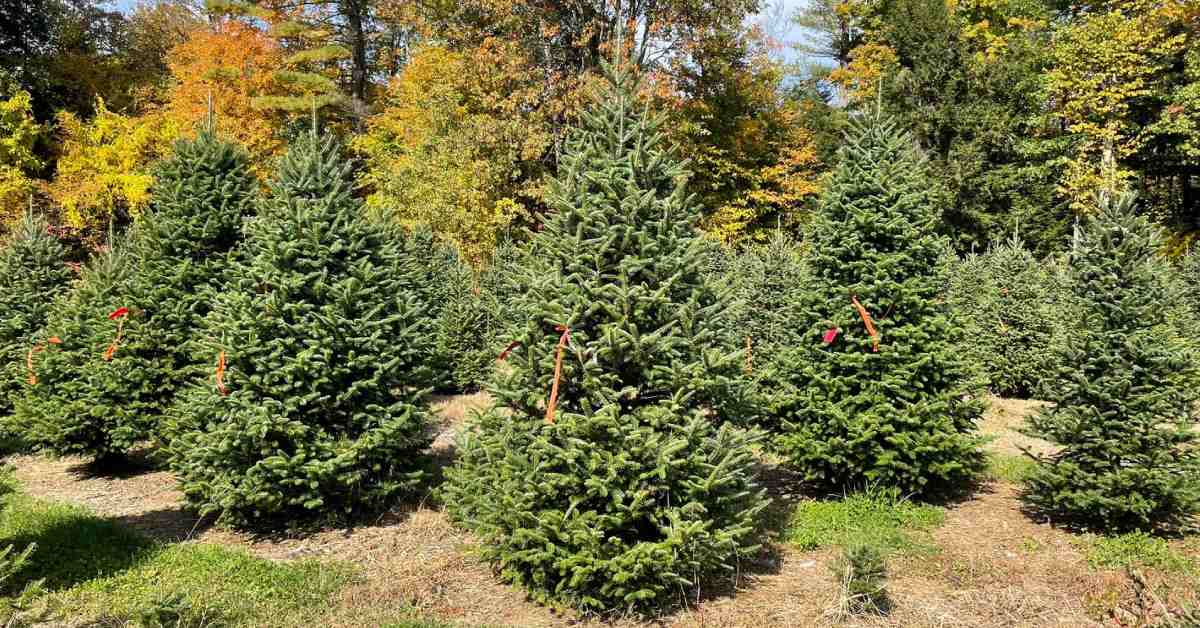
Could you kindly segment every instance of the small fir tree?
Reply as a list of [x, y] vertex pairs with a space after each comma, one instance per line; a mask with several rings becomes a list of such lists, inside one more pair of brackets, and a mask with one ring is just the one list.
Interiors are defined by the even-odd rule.
[[270, 201], [248, 227], [243, 262], [231, 272], [231, 287], [219, 295], [202, 329], [205, 354], [214, 371], [184, 395], [172, 416], [171, 462], [187, 500], [203, 512], [218, 512], [225, 521], [241, 525], [272, 525], [322, 513], [375, 507], [412, 488], [423, 478], [418, 454], [428, 445], [426, 407], [422, 398], [431, 341], [422, 332], [421, 278], [405, 252], [403, 232], [364, 219], [360, 202], [353, 197], [349, 171], [333, 139], [319, 140], [315, 132], [295, 143], [280, 164]]
[[782, 426], [774, 444], [810, 481], [827, 486], [881, 485], [920, 494], [957, 489], [980, 469], [983, 459], [974, 431], [981, 404], [968, 390], [971, 379], [959, 350], [961, 329], [944, 302], [943, 240], [934, 232], [940, 211], [931, 201], [923, 163], [915, 151], [913, 140], [887, 120], [876, 118], [860, 124], [848, 136], [811, 226], [804, 306], [808, 316], [798, 325], [805, 330], [804, 343], [786, 352], [778, 362], [789, 371], [780, 375], [792, 385], [782, 390], [776, 404]]
[[499, 352], [488, 350], [494, 345], [488, 297], [481, 284], [481, 275], [471, 267], [462, 263], [456, 263], [448, 266], [443, 280], [447, 290], [446, 299], [437, 319], [436, 333], [438, 353], [442, 358], [452, 388], [461, 391], [475, 391], [487, 378]]
[[727, 281], [736, 294], [735, 327], [742, 343], [749, 336], [755, 354], [767, 357], [782, 348], [799, 344], [804, 336], [804, 330], [796, 327], [795, 322], [800, 315], [796, 308], [801, 299], [801, 290], [804, 283], [805, 267], [803, 248], [792, 238], [780, 231], [765, 242], [750, 245], [735, 255], [727, 273]]
[[103, 397], [110, 390], [97, 385], [97, 368], [114, 347], [119, 351], [125, 322], [130, 315], [126, 305], [128, 289], [135, 272], [135, 260], [125, 237], [110, 234], [109, 243], [85, 268], [74, 289], [53, 302], [44, 330], [33, 340], [38, 350], [28, 356], [29, 373], [16, 400], [13, 421], [32, 444], [60, 455], [78, 454], [102, 459], [120, 456], [145, 437], [153, 422], [136, 411], [129, 411], [122, 397]]
[[1028, 433], [1058, 445], [1058, 452], [1042, 458], [1027, 482], [1026, 501], [1037, 510], [1071, 523], [1100, 526], [1107, 530], [1150, 529], [1182, 523], [1200, 508], [1200, 460], [1195, 443], [1196, 402], [1200, 397], [1200, 372], [1193, 334], [1180, 334], [1172, 322], [1185, 307], [1167, 262], [1160, 254], [1164, 240], [1157, 229], [1131, 211], [1132, 196], [1124, 196], [1109, 203], [1077, 229], [1069, 256], [1070, 288], [1080, 309], [1079, 320], [1058, 347], [1059, 383], [1046, 391], [1052, 406], [1030, 418]]
[[957, 263], [951, 277], [948, 300], [962, 315], [962, 322], [969, 329], [963, 351], [981, 369], [991, 392], [1004, 397], [1033, 398], [1047, 384], [1054, 381], [1051, 346], [1059, 334], [1059, 328], [1067, 318], [1056, 295], [1057, 284], [1051, 269], [1040, 261], [1014, 237], [1008, 241], [994, 245], [981, 255], [973, 255]]
[[51, 303], [69, 289], [74, 274], [65, 262], [66, 251], [43, 218], [29, 212], [0, 247], [0, 331], [0, 390], [0, 417], [7, 417], [12, 411], [12, 397], [21, 391], [21, 382], [28, 378], [27, 359], [30, 351], [34, 349], [34, 338], [46, 322]]
[[890, 612], [892, 604], [887, 588], [888, 573], [884, 553], [877, 546], [861, 543], [856, 543], [845, 548], [836, 561], [830, 567], [840, 588], [838, 604], [835, 614], [843, 619], [856, 615], [872, 614], [877, 615], [885, 615]]
[[554, 211], [532, 242], [526, 288], [514, 295], [513, 311], [529, 314], [521, 335], [492, 391], [498, 406], [478, 416], [461, 438], [459, 462], [449, 472], [445, 495], [450, 515], [479, 534], [484, 557], [496, 564], [503, 579], [524, 587], [540, 602], [563, 602], [588, 611], [645, 611], [675, 602], [716, 574], [732, 574], [737, 562], [755, 551], [753, 532], [766, 499], [753, 483], [749, 437], [723, 423], [730, 416], [729, 394], [741, 368], [741, 354], [720, 345], [719, 325], [730, 304], [703, 281], [703, 247], [693, 227], [699, 213], [684, 188], [685, 171], [662, 146], [661, 121], [634, 100], [635, 79], [623, 71], [609, 71], [609, 91], [584, 117], [583, 127], [570, 139], [548, 197]]

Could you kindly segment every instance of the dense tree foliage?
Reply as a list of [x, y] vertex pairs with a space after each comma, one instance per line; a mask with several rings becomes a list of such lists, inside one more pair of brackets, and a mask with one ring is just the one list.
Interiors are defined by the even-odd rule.
[[1072, 311], [1065, 294], [1066, 288], [1054, 268], [1040, 260], [1015, 236], [1010, 239], [993, 245], [984, 253], [970, 255], [953, 267], [947, 299], [962, 315], [961, 322], [967, 329], [963, 350], [985, 379], [991, 391], [1004, 397], [1037, 398], [1044, 389], [1056, 381], [1056, 363], [1052, 348], [1061, 338], [1066, 322], [1072, 318]]
[[49, 226], [43, 218], [28, 212], [13, 233], [0, 244], [0, 418], [12, 411], [12, 396], [19, 392], [21, 382], [28, 379], [28, 362], [37, 351], [34, 340], [47, 319], [51, 303], [68, 289], [74, 274], [66, 263], [66, 250], [50, 231]]
[[34, 191], [34, 178], [44, 164], [35, 151], [35, 147], [45, 129], [33, 119], [30, 93], [15, 88], [10, 94], [0, 93], [0, 140], [0, 233], [25, 214], [22, 208], [28, 207]]
[[1081, 311], [1059, 348], [1059, 382], [1045, 391], [1053, 405], [1030, 419], [1029, 433], [1052, 442], [1058, 449], [1043, 457], [1027, 482], [1026, 500], [1037, 509], [1071, 523], [1114, 529], [1150, 529], [1185, 524], [1200, 507], [1200, 458], [1196, 445], [1196, 403], [1200, 394], [1200, 370], [1192, 328], [1181, 334], [1171, 322], [1178, 309], [1187, 307], [1161, 253], [1162, 234], [1144, 218], [1133, 215], [1131, 194], [1109, 202], [1099, 200], [1101, 211], [1078, 228], [1070, 250], [1070, 289]]
[[422, 264], [404, 250], [405, 235], [393, 228], [366, 220], [353, 196], [348, 169], [334, 138], [319, 138], [315, 128], [308, 137], [293, 143], [272, 183], [272, 196], [248, 227], [243, 262], [228, 271], [228, 285], [216, 298], [199, 334], [201, 358], [214, 369], [182, 397], [169, 427], [171, 462], [188, 502], [229, 522], [259, 526], [339, 511], [376, 507], [413, 488], [423, 476], [418, 457], [428, 442], [425, 427], [427, 412], [423, 399], [434, 345], [422, 322], [432, 305], [424, 301]]
[[62, 154], [58, 161], [56, 177], [50, 189], [51, 197], [61, 206], [64, 222], [77, 227], [125, 226], [144, 212], [150, 203], [150, 193], [154, 180], [152, 170], [158, 161], [169, 155], [173, 143], [180, 136], [180, 127], [171, 120], [156, 116], [131, 117], [109, 110], [102, 100], [97, 102], [95, 117], [88, 121], [68, 112], [61, 112], [57, 121], [63, 137]]
[[982, 407], [971, 388], [968, 366], [960, 352], [962, 328], [943, 299], [945, 241], [934, 232], [939, 210], [911, 135], [897, 130], [895, 123], [874, 115], [851, 132], [808, 232], [809, 250], [802, 313], [794, 323], [804, 336], [778, 364], [787, 371], [778, 377], [788, 383], [777, 406], [775, 447], [811, 481], [830, 487], [882, 485], [910, 493], [932, 494], [961, 488], [981, 468], [982, 458], [974, 423]]
[[430, 225], [439, 235], [457, 244], [463, 255], [477, 265], [487, 261], [498, 240], [514, 221], [528, 217], [527, 205], [541, 196], [536, 178], [542, 168], [537, 163], [554, 139], [543, 117], [527, 113], [539, 97], [521, 78], [522, 69], [500, 57], [491, 63], [437, 46], [418, 50], [399, 76], [394, 79], [383, 98], [384, 109], [369, 120], [366, 133], [357, 137], [354, 144], [367, 163], [361, 179], [371, 192], [367, 202], [372, 211], [410, 228], [418, 224]]
[[59, 455], [82, 455], [99, 459], [120, 457], [151, 434], [155, 417], [141, 414], [142, 408], [112, 392], [125, 392], [124, 387], [111, 391], [104, 389], [97, 378], [99, 366], [115, 355], [125, 340], [124, 329], [130, 318], [140, 315], [125, 305], [128, 287], [136, 274], [136, 261], [125, 237], [111, 238], [109, 245], [86, 266], [74, 288], [54, 301], [45, 325], [33, 340], [42, 349], [28, 358], [28, 377], [22, 381], [22, 392], [14, 400], [13, 431], [32, 444]]
[[685, 173], [662, 145], [661, 120], [636, 103], [631, 75], [614, 72], [613, 83], [585, 116], [581, 132], [572, 136], [563, 155], [563, 169], [549, 186], [553, 213], [532, 242], [530, 283], [514, 299], [530, 315], [493, 390], [498, 406], [481, 415], [464, 434], [445, 496], [453, 517], [479, 534], [483, 555], [497, 565], [502, 578], [526, 588], [537, 600], [564, 602], [586, 610], [603, 612], [644, 611], [678, 602], [716, 574], [727, 573], [755, 548], [750, 538], [765, 502], [753, 483], [749, 440], [721, 419], [737, 418], [728, 397], [740, 367], [740, 355], [721, 346], [720, 323], [730, 303], [705, 282], [703, 245], [693, 226], [699, 214], [682, 184]]

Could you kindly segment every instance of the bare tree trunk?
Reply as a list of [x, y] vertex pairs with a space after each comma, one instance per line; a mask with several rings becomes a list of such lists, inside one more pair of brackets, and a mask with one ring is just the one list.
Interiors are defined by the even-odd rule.
[[351, 86], [352, 97], [356, 101], [356, 105], [365, 107], [368, 69], [367, 67], [366, 38], [363, 25], [364, 14], [367, 8], [367, 0], [342, 0], [341, 4], [347, 27], [347, 34], [352, 53]]

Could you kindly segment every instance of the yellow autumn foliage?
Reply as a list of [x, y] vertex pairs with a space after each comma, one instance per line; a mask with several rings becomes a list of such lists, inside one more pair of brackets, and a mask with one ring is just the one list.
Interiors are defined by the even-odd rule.
[[1061, 188], [1076, 211], [1085, 212], [1095, 209], [1095, 190], [1124, 185], [1135, 173], [1127, 167], [1106, 168], [1101, 165], [1110, 157], [1118, 165], [1146, 147], [1153, 138], [1152, 129], [1146, 125], [1140, 109], [1162, 89], [1162, 79], [1190, 47], [1189, 31], [1179, 28], [1180, 20], [1189, 15], [1185, 5], [1194, 4], [1193, 0], [1169, 0], [1165, 2], [1140, 2], [1118, 3], [1106, 11], [1088, 14], [1059, 32], [1054, 47], [1055, 63], [1048, 75], [1049, 92], [1057, 104], [1055, 113], [1081, 141], [1061, 183]]
[[34, 153], [34, 145], [44, 129], [33, 119], [31, 95], [27, 92], [18, 90], [6, 99], [0, 99], [0, 232], [4, 231], [5, 227], [20, 217], [34, 189], [34, 181], [29, 174], [43, 166], [42, 162]]
[[102, 100], [97, 102], [95, 117], [85, 122], [70, 112], [61, 112], [57, 120], [62, 142], [62, 154], [58, 162], [57, 173], [49, 189], [51, 197], [61, 206], [66, 223], [78, 227], [102, 227], [112, 222], [123, 222], [135, 219], [149, 204], [151, 187], [153, 183], [152, 166], [167, 155], [181, 131], [179, 124], [169, 117], [155, 114], [132, 117], [109, 111]]
[[851, 53], [851, 60], [847, 67], [834, 69], [828, 77], [831, 82], [841, 88], [847, 101], [851, 103], [863, 103], [875, 98], [880, 88], [880, 82], [896, 68], [898, 59], [894, 50], [886, 44], [875, 42], [869, 42], [855, 48]]
[[538, 95], [523, 88], [516, 68], [507, 67], [502, 56], [484, 59], [439, 47], [428, 47], [416, 52], [403, 72], [390, 84], [382, 111], [369, 120], [366, 133], [355, 138], [353, 148], [364, 157], [367, 165], [360, 182], [371, 191], [366, 202], [372, 211], [407, 226], [426, 224], [437, 234], [456, 244], [465, 257], [479, 263], [485, 261], [498, 238], [514, 219], [527, 213], [526, 201], [538, 192], [521, 188], [522, 168], [544, 154], [553, 137], [545, 122], [529, 114], [528, 101]]

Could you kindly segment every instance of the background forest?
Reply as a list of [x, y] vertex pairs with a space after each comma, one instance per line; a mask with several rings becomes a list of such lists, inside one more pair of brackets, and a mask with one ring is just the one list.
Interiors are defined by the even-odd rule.
[[219, 131], [246, 146], [261, 178], [318, 106], [323, 121], [352, 146], [358, 191], [372, 210], [406, 225], [427, 224], [479, 266], [487, 263], [497, 242], [518, 235], [546, 206], [545, 176], [555, 173], [565, 131], [577, 118], [621, 23], [628, 25], [629, 56], [644, 72], [641, 95], [668, 113], [670, 139], [691, 162], [706, 231], [725, 243], [766, 239], [776, 228], [799, 233], [826, 181], [847, 122], [857, 111], [882, 108], [915, 136], [930, 162], [943, 215], [939, 227], [963, 253], [1016, 234], [1039, 254], [1061, 249], [1073, 217], [1096, 209], [1092, 191], [1107, 185], [1137, 190], [1142, 212], [1170, 231], [1169, 250], [1184, 253], [1197, 233], [1200, 163], [1200, 4], [1190, 0], [951, 0], [813, 0], [800, 6], [769, 6], [754, 0], [687, 1], [381, 0], [144, 1], [129, 7], [91, 0], [6, 0], [0, 12], [0, 205], [6, 226], [14, 224], [31, 202], [46, 212], [65, 237], [95, 247], [109, 231], [134, 222], [148, 205], [155, 164], [167, 158], [177, 137], [193, 135], [211, 108]]

